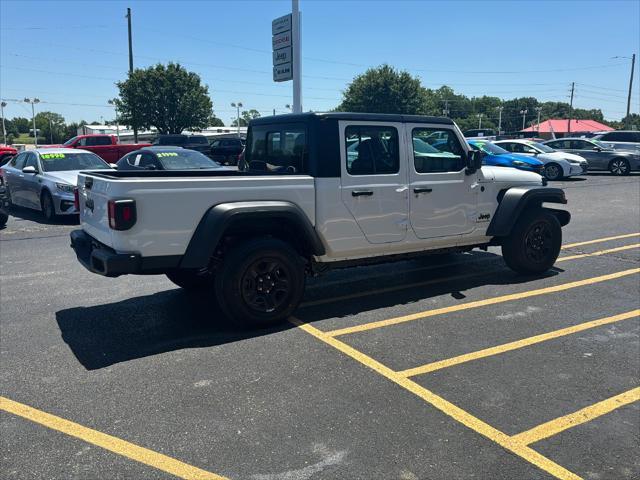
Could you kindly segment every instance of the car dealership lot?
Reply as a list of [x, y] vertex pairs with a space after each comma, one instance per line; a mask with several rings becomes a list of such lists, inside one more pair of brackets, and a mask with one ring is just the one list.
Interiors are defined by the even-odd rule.
[[518, 277], [504, 266], [497, 250], [331, 272], [323, 281], [310, 280], [305, 302], [288, 325], [266, 331], [239, 331], [229, 324], [208, 321], [220, 314], [207, 298], [188, 296], [163, 277], [101, 278], [83, 270], [69, 247], [70, 221], [48, 226], [37, 215], [18, 208], [0, 235], [0, 296], [2, 304], [0, 347], [2, 470], [5, 478], [219, 478], [268, 480], [317, 478], [392, 479], [637, 478], [640, 419], [640, 329], [638, 323], [640, 284], [640, 176], [593, 175], [554, 184], [565, 187], [573, 220], [564, 230], [564, 248], [554, 271], [541, 277]]

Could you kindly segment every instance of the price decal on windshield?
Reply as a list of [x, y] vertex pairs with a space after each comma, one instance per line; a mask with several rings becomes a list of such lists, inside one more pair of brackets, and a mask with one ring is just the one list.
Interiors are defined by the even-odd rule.
[[174, 152], [162, 152], [157, 154], [158, 157], [177, 157], [178, 155], [178, 153]]
[[41, 159], [47, 160], [48, 159], [54, 159], [65, 158], [65, 154], [63, 153], [47, 153], [45, 154], [41, 154]]

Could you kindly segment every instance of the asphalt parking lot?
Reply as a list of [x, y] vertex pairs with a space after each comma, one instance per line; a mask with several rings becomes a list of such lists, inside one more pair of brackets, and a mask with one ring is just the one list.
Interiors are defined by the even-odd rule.
[[617, 178], [604, 173], [558, 183], [566, 189], [572, 221], [563, 231], [563, 251], [553, 271], [541, 277], [518, 277], [503, 265], [498, 249], [338, 271], [310, 280], [305, 302], [288, 324], [272, 330], [241, 331], [219, 320], [220, 313], [208, 298], [187, 295], [163, 277], [101, 278], [82, 269], [69, 246], [68, 233], [75, 227], [72, 219], [46, 225], [37, 214], [17, 208], [0, 236], [0, 408], [3, 479], [136, 479], [179, 478], [273, 480], [336, 479], [640, 479], [640, 254], [640, 174]]

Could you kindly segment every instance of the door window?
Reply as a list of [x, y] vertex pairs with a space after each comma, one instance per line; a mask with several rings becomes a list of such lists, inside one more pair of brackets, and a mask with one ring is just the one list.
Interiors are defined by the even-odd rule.
[[564, 140], [561, 140], [557, 141], [548, 143], [548, 145], [555, 149], [565, 150], [571, 148], [571, 144], [570, 141]]
[[511, 142], [506, 142], [508, 143], [499, 143], [499, 146], [510, 152], [514, 152], [514, 151], [516, 144], [515, 144]]
[[465, 150], [463, 149], [457, 136], [453, 130], [433, 128], [414, 128], [412, 132], [413, 153], [415, 172], [420, 173], [455, 172], [462, 170], [465, 166], [464, 158], [465, 154]]
[[347, 127], [345, 131], [346, 165], [348, 173], [352, 175], [367, 175], [394, 174], [399, 172], [399, 138], [397, 129], [393, 127], [375, 126], [352, 126]]
[[77, 144], [81, 146], [90, 146], [89, 139], [88, 137], [83, 137], [85, 138], [81, 138]]
[[248, 142], [249, 144], [243, 169], [282, 173], [302, 173], [306, 172], [308, 155], [306, 130], [304, 126], [295, 124], [285, 125], [274, 124], [254, 127], [250, 130]]
[[107, 145], [111, 145], [112, 143], [111, 138], [109, 137], [94, 137], [94, 145], [99, 146]]
[[139, 162], [139, 167], [145, 169], [154, 169], [152, 168], [158, 169], [158, 164], [155, 159], [154, 155], [145, 152], [142, 155]]
[[[579, 150], [585, 150], [592, 149], [593, 145], [583, 140], [571, 140], [570, 143], [570, 149]], [[564, 143], [569, 143], [565, 141]]]
[[27, 158], [28, 153], [20, 153], [20, 154], [13, 158], [10, 165], [17, 169], [22, 170], [23, 167]]
[[40, 170], [38, 168], [37, 160], [35, 154], [31, 153], [27, 153], [28, 156], [26, 161], [24, 167], [31, 166], [35, 168], [36, 170]]

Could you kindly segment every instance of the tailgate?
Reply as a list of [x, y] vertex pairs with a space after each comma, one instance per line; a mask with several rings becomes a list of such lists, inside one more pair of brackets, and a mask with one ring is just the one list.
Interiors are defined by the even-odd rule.
[[87, 173], [80, 173], [78, 176], [78, 189], [80, 222], [82, 229], [87, 233], [105, 245], [112, 247], [113, 245], [112, 236], [113, 230], [109, 227], [108, 212], [108, 193], [109, 180], [93, 176]]

